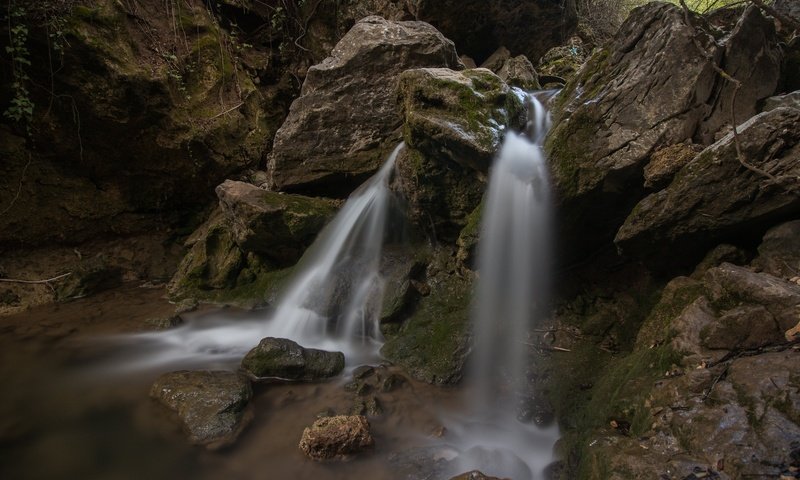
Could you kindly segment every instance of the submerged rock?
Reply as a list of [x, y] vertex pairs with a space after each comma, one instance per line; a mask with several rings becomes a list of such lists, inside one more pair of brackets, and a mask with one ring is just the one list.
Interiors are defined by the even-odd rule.
[[276, 135], [268, 163], [273, 185], [280, 190], [295, 190], [347, 194], [369, 175], [375, 172], [388, 154], [400, 140], [401, 119], [395, 101], [395, 91], [398, 75], [405, 70], [417, 67], [438, 67], [463, 68], [453, 44], [430, 25], [422, 22], [392, 22], [373, 16], [362, 19], [340, 40], [327, 59], [309, 69], [299, 98], [293, 102], [287, 119]]
[[249, 381], [244, 376], [234, 372], [224, 371], [178, 371], [161, 375], [151, 387], [150, 396], [177, 413], [183, 427], [193, 444], [204, 445], [210, 448], [217, 448], [233, 443], [252, 417], [252, 412], [246, 408], [252, 396], [252, 389]]
[[800, 192], [790, 185], [800, 174], [800, 145], [800, 109], [780, 108], [753, 117], [739, 127], [739, 145], [746, 161], [755, 168], [768, 172], [774, 177], [784, 177], [785, 186], [772, 184], [766, 176], [747, 169], [738, 160], [734, 135], [730, 134], [706, 149], [680, 170], [671, 184], [663, 190], [647, 197], [637, 205], [618, 232], [615, 242], [625, 254], [642, 255], [660, 252], [668, 244], [674, 248], [699, 249], [745, 232], [757, 231], [777, 219], [800, 214]]
[[343, 370], [345, 358], [343, 353], [303, 348], [295, 342], [287, 339], [267, 337], [262, 339], [260, 343], [247, 354], [242, 361], [242, 368], [248, 373], [256, 378], [274, 378], [288, 380], [296, 380], [311, 381], [333, 377], [337, 375]]
[[374, 441], [370, 433], [370, 426], [366, 417], [359, 415], [355, 416], [337, 416], [320, 418], [314, 422], [312, 426], [304, 429], [299, 445], [300, 449], [311, 458], [317, 460], [325, 460], [348, 456], [359, 453], [374, 445]]

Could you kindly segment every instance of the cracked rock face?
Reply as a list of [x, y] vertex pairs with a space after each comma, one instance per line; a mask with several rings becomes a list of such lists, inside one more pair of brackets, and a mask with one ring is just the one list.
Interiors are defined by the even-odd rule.
[[653, 3], [635, 10], [623, 25], [610, 46], [595, 53], [561, 93], [555, 104], [555, 123], [546, 145], [551, 161], [565, 231], [561, 236], [574, 244], [567, 247], [567, 253], [611, 238], [628, 211], [645, 192], [642, 173], [654, 153], [671, 145], [696, 142], [707, 146], [727, 126], [732, 92], [713, 70], [718, 66], [729, 69], [742, 79], [743, 87], [737, 97], [737, 120], [742, 121], [755, 113], [758, 102], [774, 93], [780, 77], [780, 59], [774, 27], [755, 9], [748, 9], [723, 44], [695, 25], [703, 24], [697, 17], [687, 20], [680, 8], [664, 3]]

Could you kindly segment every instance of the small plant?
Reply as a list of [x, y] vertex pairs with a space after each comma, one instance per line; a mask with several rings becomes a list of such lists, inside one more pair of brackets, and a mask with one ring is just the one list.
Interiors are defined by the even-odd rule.
[[27, 70], [31, 67], [30, 54], [27, 45], [29, 31], [25, 21], [28, 12], [24, 6], [14, 5], [9, 7], [8, 15], [9, 35], [9, 44], [5, 49], [11, 58], [12, 86], [13, 96], [4, 116], [15, 122], [24, 124], [29, 130], [33, 115], [34, 106], [28, 90], [29, 75]]

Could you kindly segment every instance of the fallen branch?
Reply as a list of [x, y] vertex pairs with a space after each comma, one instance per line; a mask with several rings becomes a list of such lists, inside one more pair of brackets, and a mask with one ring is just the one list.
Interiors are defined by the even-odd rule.
[[209, 118], [208, 120], [213, 120], [233, 111], [239, 108], [244, 105], [244, 102], [242, 102], [214, 116]]
[[72, 274], [72, 272], [67, 272], [69, 273], [62, 274], [52, 278], [40, 280], [30, 280], [18, 279], [0, 278], [0, 282], [10, 283], [33, 284], [48, 284], [55, 281], [63, 279]]

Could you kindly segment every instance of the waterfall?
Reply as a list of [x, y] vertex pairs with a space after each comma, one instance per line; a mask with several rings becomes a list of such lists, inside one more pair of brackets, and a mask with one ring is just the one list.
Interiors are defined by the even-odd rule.
[[556, 426], [543, 429], [516, 420], [519, 399], [528, 396], [526, 374], [530, 349], [527, 339], [530, 330], [539, 318], [548, 313], [551, 252], [551, 200], [548, 171], [541, 146], [550, 124], [549, 114], [535, 95], [527, 95], [529, 119], [525, 134], [508, 133], [492, 167], [482, 218], [480, 242], [478, 248], [478, 279], [472, 313], [474, 344], [466, 380], [469, 384], [468, 415], [445, 422], [454, 439], [452, 445], [459, 453], [454, 462], [454, 472], [478, 469], [488, 475], [522, 480], [535, 478], [552, 459], [552, 447], [558, 435]]
[[168, 365], [175, 367], [229, 367], [235, 364], [265, 336], [290, 338], [304, 346], [344, 352], [349, 365], [375, 360], [382, 340], [379, 325], [384, 283], [380, 270], [383, 246], [393, 226], [390, 220], [395, 201], [389, 186], [396, 158], [403, 147], [402, 143], [396, 147], [380, 170], [352, 194], [335, 218], [326, 226], [298, 263], [292, 279], [267, 318], [248, 318], [233, 320], [230, 312], [214, 313], [168, 331], [128, 335], [118, 340], [136, 346], [135, 358], [125, 358], [123, 369], [161, 368]]

